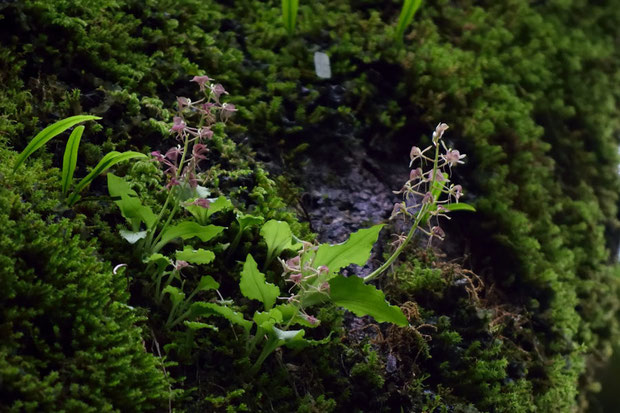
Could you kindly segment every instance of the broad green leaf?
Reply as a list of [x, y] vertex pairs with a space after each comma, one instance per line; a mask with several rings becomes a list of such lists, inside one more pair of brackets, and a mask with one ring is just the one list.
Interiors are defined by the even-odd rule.
[[84, 130], [84, 126], [79, 126], [74, 129], [70, 136], [66, 146], [63, 158], [63, 164], [61, 178], [61, 184], [62, 192], [65, 196], [73, 180], [73, 177], [77, 163], [79, 145]]
[[262, 227], [260, 231], [261, 236], [264, 238], [267, 244], [269, 257], [276, 257], [280, 255], [282, 251], [287, 249], [296, 250], [300, 248], [302, 244], [292, 244], [292, 233], [289, 226], [286, 222], [274, 220], [268, 220]]
[[269, 310], [275, 304], [276, 300], [280, 293], [279, 289], [276, 285], [266, 282], [265, 275], [258, 270], [257, 264], [251, 255], [248, 254], [243, 270], [241, 273], [240, 288], [243, 295], [248, 298], [261, 301], [264, 305], [265, 309]]
[[282, 331], [273, 326], [274, 333], [282, 340], [279, 345], [284, 345], [289, 348], [297, 350], [305, 348], [311, 346], [317, 346], [322, 345], [327, 343], [331, 340], [331, 336], [335, 332], [331, 331], [328, 336], [323, 339], [319, 340], [312, 340], [304, 338], [305, 334], [305, 330]]
[[141, 239], [145, 238], [147, 234], [147, 231], [144, 231], [134, 232], [121, 229], [119, 232], [121, 236], [131, 244], [134, 244]]
[[37, 150], [50, 140], [63, 132], [79, 123], [80, 123], [90, 120], [97, 120], [101, 119], [100, 117], [88, 115], [78, 115], [61, 120], [45, 128], [37, 134], [17, 158], [13, 170], [14, 171], [30, 156]]
[[274, 325], [283, 321], [283, 315], [278, 309], [274, 308], [266, 312], [262, 312], [256, 311], [253, 317], [253, 321], [257, 324], [256, 325], [266, 330], [270, 330]]
[[[290, 304], [281, 304], [274, 307], [274, 310], [278, 310], [282, 315], [282, 323], [286, 324], [290, 322], [290, 325], [298, 324], [307, 327], [314, 328], [320, 325], [318, 323], [312, 324], [307, 321], [305, 317], [301, 316], [297, 308]], [[328, 297], [324, 294], [319, 294], [326, 298]]]
[[195, 264], [207, 264], [211, 263], [215, 259], [215, 255], [212, 251], [201, 249], [194, 250], [191, 246], [187, 246], [181, 251], [176, 251], [176, 259], [189, 262]]
[[108, 173], [107, 176], [108, 190], [111, 197], [120, 197], [124, 195], [132, 197], [138, 197], [138, 195], [131, 187], [129, 183], [122, 178], [117, 176], [112, 173]]
[[190, 310], [192, 315], [206, 317], [214, 315], [220, 316], [235, 324], [239, 325], [249, 332], [253, 324], [251, 321], [244, 319], [242, 314], [233, 310], [230, 308], [213, 303], [201, 302], [196, 302], [191, 305]]
[[162, 291], [163, 294], [169, 294], [171, 300], [174, 307], [175, 307], [185, 299], [185, 295], [182, 291], [177, 288], [170, 285], [167, 285]]
[[402, 311], [399, 307], [390, 305], [386, 302], [384, 293], [371, 285], [365, 284], [361, 278], [353, 276], [347, 278], [340, 275], [329, 281], [330, 287], [330, 297], [335, 304], [344, 308], [359, 316], [371, 315], [377, 322], [390, 322], [402, 326], [408, 325], [408, 321]]
[[225, 196], [221, 196], [212, 201], [207, 211], [207, 216], [209, 217], [215, 213], [229, 210], [233, 208], [233, 204]]
[[283, 22], [286, 29], [289, 34], [293, 33], [295, 29], [296, 17], [297, 17], [299, 0], [282, 0], [282, 6]]
[[213, 238], [223, 231], [225, 227], [210, 225], [204, 226], [192, 221], [184, 221], [179, 224], [167, 227], [161, 235], [161, 239], [155, 246], [153, 250], [157, 252], [172, 240], [176, 238], [180, 238], [184, 240], [196, 237], [202, 240], [200, 241], [206, 242]]
[[256, 216], [243, 214], [238, 214], [237, 216], [237, 220], [239, 224], [240, 227], [240, 231], [246, 230], [245, 229], [253, 226], [257, 226], [263, 223], [264, 222], [264, 218], [260, 216]]
[[202, 277], [198, 285], [195, 290], [196, 292], [201, 291], [208, 291], [218, 289], [221, 285], [210, 276], [208, 275]]
[[84, 188], [86, 186], [99, 175], [112, 166], [124, 161], [135, 158], [146, 158], [146, 155], [138, 152], [128, 151], [121, 153], [113, 151], [104, 156], [101, 160], [88, 175], [81, 180], [76, 186], [68, 202], [70, 206], [79, 200], [79, 194]]
[[395, 36], [397, 41], [402, 41], [403, 36], [407, 26], [411, 24], [416, 13], [422, 2], [422, 0], [405, 0], [398, 20]]
[[192, 321], [184, 321], [184, 325], [188, 327], [191, 330], [210, 329], [216, 332], [220, 330], [215, 326], [208, 324], [200, 322]]
[[449, 211], [462, 211], [460, 210], [467, 211], [476, 212], [476, 209], [472, 206], [468, 204], [464, 203], [453, 203], [449, 204], [443, 204], [442, 206]]
[[367, 229], [362, 229], [352, 234], [346, 242], [334, 245], [324, 244], [320, 245], [317, 251], [313, 264], [315, 268], [322, 266], [327, 266], [329, 270], [329, 276], [336, 274], [340, 269], [352, 264], [363, 265], [368, 261], [373, 246], [377, 240], [379, 233], [384, 224], [379, 224]]
[[150, 207], [142, 205], [136, 193], [125, 180], [111, 173], [107, 173], [108, 191], [112, 197], [121, 199], [114, 201], [121, 211], [121, 215], [127, 220], [135, 231], [138, 231], [142, 222], [146, 224], [147, 229], [151, 229], [156, 220], [156, 216]]

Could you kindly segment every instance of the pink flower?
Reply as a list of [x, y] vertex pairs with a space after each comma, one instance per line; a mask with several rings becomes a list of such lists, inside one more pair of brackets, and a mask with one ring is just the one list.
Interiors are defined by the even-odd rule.
[[214, 133], [211, 129], [207, 127], [204, 127], [198, 130], [198, 135], [199, 139], [212, 139]]
[[234, 104], [224, 103], [221, 108], [221, 113], [220, 115], [223, 120], [226, 121], [231, 117], [233, 113], [237, 111], [237, 110]]
[[190, 265], [188, 262], [181, 260], [177, 260], [174, 266], [175, 268], [175, 270], [179, 271], [183, 268], [190, 267]]
[[432, 192], [427, 192], [424, 196], [422, 202], [424, 204], [428, 204], [432, 203], [434, 199], [432, 194], [430, 193]]
[[421, 168], [415, 168], [417, 169], [412, 169], [410, 173], [409, 180], [412, 181], [422, 178], [423, 174], [423, 172]]
[[179, 155], [181, 155], [182, 151], [180, 147], [171, 147], [166, 153], [165, 157], [170, 160], [176, 163], [178, 159]]
[[327, 274], [329, 272], [329, 268], [327, 266], [323, 265], [318, 267], [319, 274]]
[[191, 101], [189, 98], [181, 97], [177, 97], [177, 102], [179, 110], [180, 111], [182, 111], [187, 108], [191, 106]]
[[438, 226], [435, 226], [431, 228], [431, 232], [432, 236], [435, 236], [439, 238], [439, 239], [443, 239], [445, 237], [445, 233], [442, 228]]
[[432, 138], [433, 144], [437, 145], [444, 133], [449, 127], [447, 124], [443, 123], [439, 123], [433, 133]]
[[228, 94], [222, 85], [218, 83], [219, 84], [213, 85], [211, 87], [211, 91], [213, 95], [216, 102], [219, 102], [219, 99], [222, 94]]
[[198, 143], [193, 146], [192, 153], [193, 156], [196, 160], [201, 159], [201, 160], [205, 160], [207, 158], [203, 155], [208, 152], [208, 150], [204, 144], [203, 144]]
[[319, 320], [315, 317], [310, 315], [306, 315], [306, 320], [309, 324], [313, 325], [313, 326], [318, 324], [319, 322]]
[[161, 154], [159, 151], [155, 151], [151, 152], [151, 154], [154, 158], [155, 156], [155, 160], [163, 163], [164, 161], [165, 163], [165, 158]]
[[210, 82], [214, 80], [206, 75], [203, 75], [199, 76], [195, 76], [189, 81], [195, 82], [199, 85], [200, 91], [204, 91], [205, 89], [205, 85]]
[[173, 125], [170, 131], [179, 133], [180, 134], [185, 130], [187, 126], [183, 119], [183, 118], [176, 116], [173, 119]]
[[170, 180], [166, 186], [167, 189], [169, 189], [173, 187], [174, 186], [180, 185], [180, 183], [177, 179], [176, 177], [172, 176], [170, 179]]
[[462, 186], [460, 185], [454, 185], [456, 186], [452, 186], [449, 191], [449, 194], [453, 196], [457, 202], [462, 195]]
[[290, 282], [291, 280], [294, 284], [299, 285], [301, 282], [303, 278], [303, 275], [300, 273], [294, 273], [289, 276]]
[[459, 151], [455, 149], [451, 149], [453, 150], [448, 150], [445, 155], [441, 155], [442, 157], [446, 162], [448, 164], [450, 168], [458, 164], [462, 164], [465, 163], [461, 160], [467, 156], [464, 154], [461, 155]]
[[209, 208], [210, 204], [210, 202], [208, 199], [202, 198], [198, 198], [194, 202], [193, 201], [191, 205], [195, 205], [200, 207], [203, 208]]

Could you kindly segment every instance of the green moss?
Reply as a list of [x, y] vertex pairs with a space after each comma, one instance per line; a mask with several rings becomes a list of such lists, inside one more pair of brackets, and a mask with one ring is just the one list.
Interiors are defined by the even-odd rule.
[[14, 174], [9, 171], [15, 156], [3, 149], [0, 153], [0, 220], [3, 230], [0, 240], [0, 277], [3, 286], [1, 315], [0, 368], [3, 379], [1, 394], [4, 407], [10, 411], [159, 411], [173, 397], [159, 361], [144, 350], [141, 328], [137, 325], [143, 321], [127, 303], [127, 282], [122, 273], [114, 276], [110, 265], [99, 260], [95, 254], [94, 244], [81, 240], [80, 233], [84, 229], [82, 219], [70, 221], [57, 215], [55, 211], [59, 204], [57, 171], [46, 169], [39, 163], [29, 163]]

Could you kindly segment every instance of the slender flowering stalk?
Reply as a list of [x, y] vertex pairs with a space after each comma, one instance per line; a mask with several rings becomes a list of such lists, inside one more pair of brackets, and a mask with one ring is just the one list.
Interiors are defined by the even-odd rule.
[[[462, 193], [462, 186], [451, 183], [451, 176], [452, 168], [462, 163], [466, 156], [455, 149], [446, 147], [442, 138], [449, 125], [444, 123], [439, 123], [432, 135], [432, 144], [423, 150], [414, 145], [410, 152], [410, 168], [416, 163], [421, 164], [410, 171], [409, 178], [400, 190], [394, 193], [403, 195], [404, 202], [395, 204], [390, 219], [402, 218], [413, 221], [407, 234], [396, 234], [396, 240], [393, 244], [396, 248], [387, 261], [370, 274], [363, 278], [367, 282], [378, 277], [392, 265], [412, 239], [418, 229], [429, 236], [429, 248], [434, 237], [442, 241], [445, 237], [445, 233], [439, 225], [439, 218], [449, 218], [448, 213], [453, 209], [457, 209], [453, 205], [458, 204]], [[473, 210], [473, 208], [465, 204], [461, 204], [461, 209]], [[424, 166], [428, 163], [432, 163], [432, 167], [425, 171]], [[426, 153], [434, 150], [434, 157], [429, 157]], [[413, 204], [407, 203], [410, 199], [414, 200]], [[437, 221], [433, 226], [432, 220]]]
[[[152, 252], [153, 247], [157, 244], [165, 230], [175, 217], [185, 199], [181, 199], [181, 193], [187, 193], [184, 188], [195, 191], [198, 185], [199, 163], [207, 159], [208, 147], [204, 144], [213, 137], [212, 127], [217, 121], [226, 122], [237, 110], [234, 105], [220, 102], [220, 96], [228, 94], [221, 84], [212, 84], [213, 79], [205, 75], [193, 77], [190, 81], [196, 83], [204, 96], [201, 100], [194, 101], [185, 97], [177, 97], [178, 114], [174, 117], [170, 132], [181, 143], [171, 148], [163, 155], [159, 151], [152, 152], [153, 160], [159, 163], [164, 169], [167, 181], [166, 187], [168, 195], [153, 225], [154, 230], [150, 231], [146, 237], [144, 247], [146, 252]], [[208, 201], [200, 198], [196, 193], [194, 204], [204, 208], [210, 207]]]

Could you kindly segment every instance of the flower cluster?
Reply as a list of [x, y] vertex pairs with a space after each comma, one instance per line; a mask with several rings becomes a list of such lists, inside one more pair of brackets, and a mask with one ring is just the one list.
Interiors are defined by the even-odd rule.
[[[176, 186], [186, 185], [193, 190], [198, 186], [197, 172], [200, 161], [205, 160], [208, 149], [204, 143], [212, 138], [214, 133], [212, 127], [217, 121], [226, 122], [237, 110], [233, 104], [222, 103], [219, 98], [227, 93], [222, 85], [212, 83], [213, 79], [207, 76], [194, 76], [191, 81], [197, 83], [204, 97], [194, 102], [185, 97], [177, 97], [178, 113], [173, 119], [173, 124], [170, 131], [180, 143], [176, 146], [171, 148], [164, 154], [157, 151], [151, 153], [155, 161], [159, 162], [165, 169], [168, 181], [166, 187], [170, 189]], [[199, 199], [194, 204], [205, 208], [209, 206], [207, 201]], [[197, 120], [196, 127], [189, 127], [190, 120]]]
[[279, 259], [283, 268], [283, 272], [282, 277], [288, 282], [292, 284], [288, 291], [291, 295], [287, 297], [278, 297], [299, 307], [301, 313], [308, 323], [312, 325], [317, 325], [320, 321], [315, 317], [306, 313], [303, 308], [304, 298], [312, 294], [324, 294], [329, 295], [330, 286], [326, 279], [328, 278], [329, 270], [327, 266], [319, 266], [314, 268], [311, 261], [308, 257], [313, 257], [318, 246], [304, 241], [303, 246], [296, 256], [286, 261]]
[[[448, 126], [444, 123], [439, 123], [432, 135], [432, 144], [423, 149], [413, 145], [410, 152], [410, 170], [409, 178], [405, 183], [401, 190], [393, 193], [403, 195], [403, 202], [395, 203], [390, 220], [400, 216], [415, 219], [416, 225], [427, 224], [427, 229], [419, 229], [429, 236], [429, 245], [433, 238], [444, 239], [445, 235], [443, 230], [438, 224], [438, 217], [448, 218], [451, 203], [458, 203], [463, 194], [461, 185], [456, 185], [451, 182], [452, 168], [464, 162], [465, 154], [461, 154], [457, 149], [447, 147], [442, 137]], [[406, 237], [402, 234], [397, 236], [394, 246], [398, 247]], [[436, 225], [432, 225], [430, 218], [435, 218]]]

